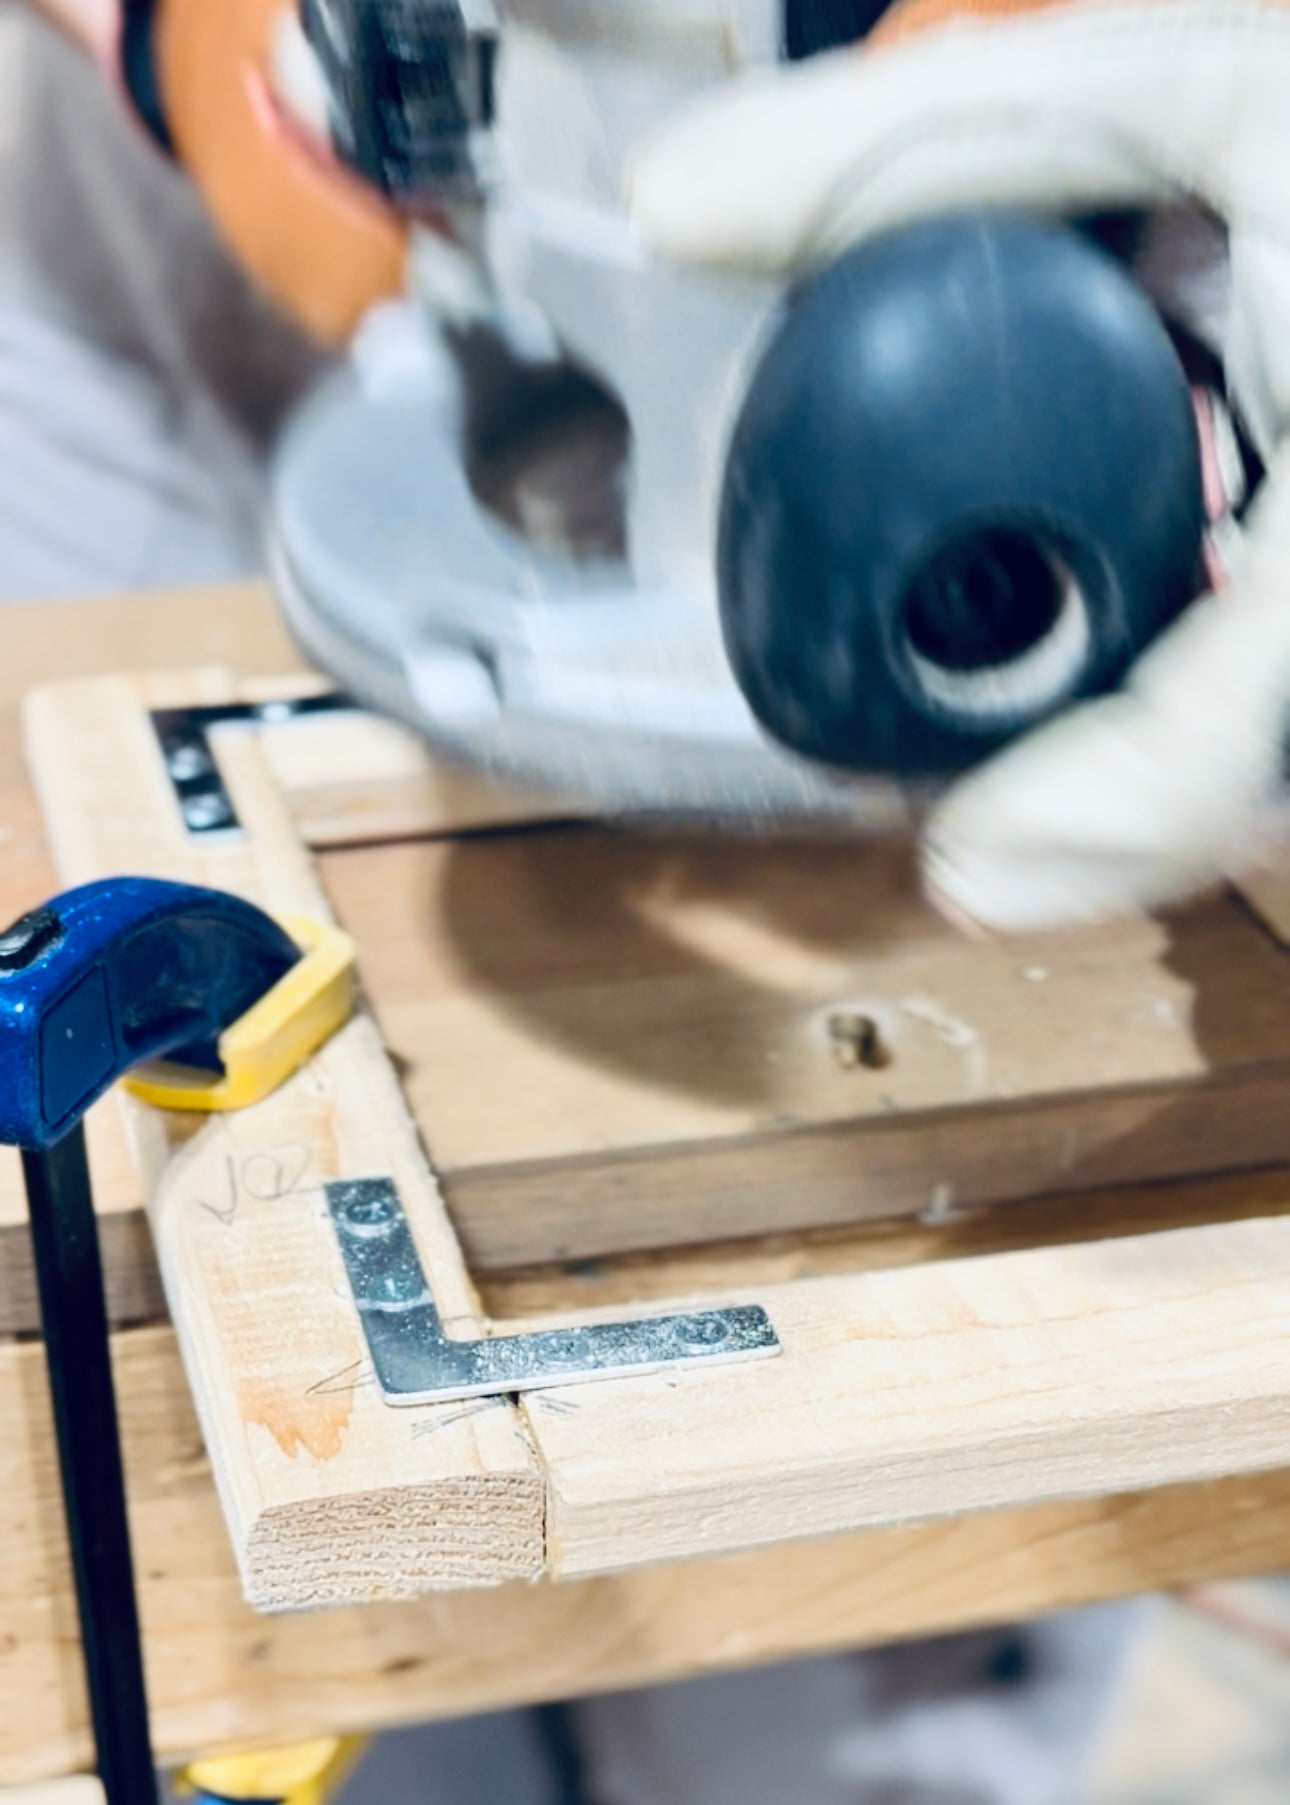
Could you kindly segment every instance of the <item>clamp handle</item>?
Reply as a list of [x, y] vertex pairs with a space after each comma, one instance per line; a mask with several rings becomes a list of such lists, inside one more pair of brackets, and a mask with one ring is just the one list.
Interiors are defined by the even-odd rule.
[[219, 1037], [300, 962], [301, 950], [283, 928], [262, 910], [232, 895], [200, 887], [145, 878], [113, 878], [70, 890], [0, 932], [0, 1140], [31, 1150], [49, 1149], [119, 1077], [140, 1063], [165, 1055], [189, 1066], [220, 1073]]

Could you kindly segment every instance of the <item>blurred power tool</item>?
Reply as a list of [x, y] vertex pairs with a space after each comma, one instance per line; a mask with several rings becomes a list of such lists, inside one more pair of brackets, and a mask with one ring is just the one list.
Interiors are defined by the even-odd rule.
[[692, 97], [750, 65], [816, 54], [860, 37], [887, 8], [855, 0], [507, 0], [499, 27], [491, 6], [431, 0], [307, 0], [303, 21], [325, 89], [323, 107], [336, 150], [413, 214], [410, 300], [370, 314], [343, 366], [306, 403], [280, 446], [273, 496], [275, 582], [304, 647], [361, 699], [414, 725], [442, 752], [505, 776], [590, 796], [607, 808], [740, 817], [903, 818], [903, 778], [937, 777], [972, 763], [1076, 697], [1110, 687], [1202, 584], [1202, 463], [1192, 392], [1174, 341], [1099, 227], [1082, 229], [986, 214], [936, 220], [862, 245], [794, 290], [666, 268], [643, 250], [622, 199], [633, 152]]

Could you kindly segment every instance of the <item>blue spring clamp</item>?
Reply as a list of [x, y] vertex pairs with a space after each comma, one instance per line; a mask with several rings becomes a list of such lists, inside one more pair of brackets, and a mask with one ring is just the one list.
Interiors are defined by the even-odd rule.
[[[119, 1077], [160, 1056], [220, 1084], [222, 1041], [283, 985], [299, 992], [298, 972], [306, 954], [287, 930], [258, 908], [223, 892], [149, 879], [119, 878], [71, 890], [0, 932], [0, 1140], [21, 1148], [48, 1369], [100, 1779], [108, 1805], [154, 1805], [157, 1799], [100, 1256], [83, 1129], [83, 1114]], [[312, 1045], [326, 1031], [315, 1018]]]

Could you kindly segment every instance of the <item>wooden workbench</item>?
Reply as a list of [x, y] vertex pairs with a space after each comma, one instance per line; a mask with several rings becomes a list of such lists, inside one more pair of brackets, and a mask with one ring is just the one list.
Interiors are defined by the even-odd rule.
[[[301, 1617], [257, 1617], [244, 1604], [138, 1211], [118, 1211], [110, 1254], [120, 1391], [158, 1750], [164, 1759], [197, 1748], [469, 1711], [1011, 1617], [1123, 1593], [1290, 1564], [1290, 1474], [1276, 1473], [889, 1530], [574, 1583], [511, 1586]], [[1060, 1240], [1094, 1240], [1144, 1227], [1282, 1214], [1290, 1200], [1290, 1177], [1262, 1170], [1140, 1190], [1103, 1190], [1085, 1173], [1081, 1196], [951, 1221], [838, 1230], [645, 1258], [629, 1251], [656, 1238], [646, 1225], [589, 1241], [595, 1162], [565, 1169], [560, 1208], [535, 1184], [517, 1212], [483, 1161], [476, 1160], [461, 1191], [462, 1231], [494, 1314], [685, 1293], [739, 1275], [740, 1284]], [[0, 1258], [0, 1448], [5, 1449], [0, 1607], [0, 1784], [59, 1774], [86, 1762], [89, 1746], [40, 1348], [30, 1343], [31, 1302], [18, 1260]], [[7, 920], [58, 887], [22, 762], [15, 708], [22, 693], [45, 679], [117, 669], [168, 669], [215, 661], [264, 677], [296, 666], [262, 595], [250, 589], [8, 611], [0, 694], [0, 915]], [[443, 881], [441, 847], [396, 843], [362, 857], [341, 848], [324, 855], [323, 876], [340, 914], [370, 953], [364, 975], [418, 1112], [442, 1094], [442, 1011], [409, 1008], [409, 984], [447, 991], [443, 963], [412, 931], [413, 902]], [[1251, 992], [1247, 1012], [1231, 1001], [1208, 1022], [1209, 1070], [1238, 1088], [1254, 1153], [1274, 1111], [1249, 1075], [1282, 1082], [1263, 1007], [1285, 978], [1239, 905], [1218, 904], [1179, 938], [1192, 974], [1236, 961]], [[515, 911], [560, 909], [569, 896], [604, 895], [604, 855], [594, 841], [573, 846], [578, 882], [553, 891], [533, 857], [500, 847], [478, 888], [454, 894], [457, 910], [476, 923], [491, 900], [501, 913], [471, 944], [514, 972], [524, 964]], [[633, 1076], [654, 1105], [765, 1129], [763, 1090], [736, 1059], [722, 1070], [696, 1035], [691, 1086], [676, 1081], [674, 1042], [646, 1015], [636, 1026]], [[620, 1106], [624, 1079], [578, 1002], [613, 958], [585, 906], [567, 936], [572, 969], [527, 982], [532, 1028], [601, 1070], [600, 1117]], [[704, 903], [713, 853], [690, 858], [692, 957], [671, 959], [664, 976], [689, 1007], [702, 1002]], [[596, 1263], [525, 1271], [555, 1227]], [[659, 1133], [658, 1190], [677, 1228], [681, 1187]], [[504, 1061], [506, 1042], [477, 1036], [460, 1056]], [[713, 1188], [757, 1206], [748, 1171]], [[559, 1086], [534, 1117], [568, 1128]], [[511, 1183], [526, 1163], [516, 1132], [506, 1153]], [[754, 911], [743, 955], [765, 956]], [[1107, 1061], [1139, 1059], [1138, 1048], [1107, 1046]], [[480, 1072], [465, 1064], [458, 1093], [468, 1098]], [[1275, 1331], [1255, 1321], [1251, 1340]]]

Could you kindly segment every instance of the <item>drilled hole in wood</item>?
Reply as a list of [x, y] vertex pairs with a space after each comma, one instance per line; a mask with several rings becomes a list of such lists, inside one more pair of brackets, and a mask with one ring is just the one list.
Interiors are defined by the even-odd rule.
[[892, 1065], [893, 1055], [873, 1017], [855, 1011], [839, 1011], [830, 1016], [828, 1025], [830, 1042], [836, 1059], [844, 1069], [880, 1070]]

